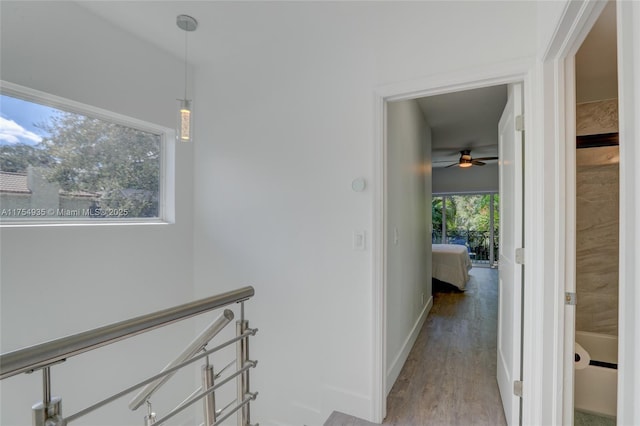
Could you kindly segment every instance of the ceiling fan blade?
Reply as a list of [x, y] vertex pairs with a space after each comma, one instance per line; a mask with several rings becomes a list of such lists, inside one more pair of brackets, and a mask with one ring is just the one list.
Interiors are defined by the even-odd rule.
[[458, 156], [460, 155], [460, 151], [459, 149], [451, 148], [435, 148], [430, 151], [433, 153], [437, 153], [441, 155], [454, 156], [454, 155]]
[[473, 165], [482, 166], [484, 166], [486, 163], [479, 161], [475, 159], [473, 159], [472, 162]]
[[473, 158], [473, 160], [480, 160], [478, 161], [487, 160], [497, 160], [500, 158], [498, 157], [480, 157], [478, 158]]
[[460, 163], [457, 162], [453, 163], [443, 168], [448, 168], [456, 166], [460, 165], [458, 164]]

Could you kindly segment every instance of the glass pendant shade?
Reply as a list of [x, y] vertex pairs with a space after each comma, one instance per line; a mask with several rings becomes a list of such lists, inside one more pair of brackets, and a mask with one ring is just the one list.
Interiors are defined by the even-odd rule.
[[178, 113], [177, 137], [178, 141], [185, 142], [190, 142], [192, 139], [192, 101], [184, 99], [186, 100], [180, 100], [180, 105]]

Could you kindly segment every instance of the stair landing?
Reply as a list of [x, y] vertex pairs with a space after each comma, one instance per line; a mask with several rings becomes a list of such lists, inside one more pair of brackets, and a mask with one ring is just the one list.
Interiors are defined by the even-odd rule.
[[334, 411], [326, 421], [323, 426], [378, 426], [378, 424], [369, 422], [340, 412]]

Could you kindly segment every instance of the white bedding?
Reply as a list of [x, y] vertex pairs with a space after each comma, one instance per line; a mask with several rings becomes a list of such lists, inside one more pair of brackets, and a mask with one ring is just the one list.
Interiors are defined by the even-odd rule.
[[472, 267], [470, 258], [468, 252], [467, 247], [462, 245], [444, 244], [432, 244], [432, 276], [439, 280], [453, 285], [462, 290], [464, 290], [469, 279], [468, 272]]

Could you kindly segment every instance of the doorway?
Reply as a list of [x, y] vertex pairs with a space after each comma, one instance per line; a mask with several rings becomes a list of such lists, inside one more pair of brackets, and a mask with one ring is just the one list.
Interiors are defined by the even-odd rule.
[[618, 357], [619, 229], [619, 196], [618, 97], [616, 21], [616, 3], [612, 0], [605, 5], [574, 55], [568, 59], [568, 81], [572, 88], [567, 97], [571, 120], [567, 125], [575, 136], [572, 155], [567, 155], [568, 169], [573, 171], [567, 182], [571, 208], [575, 210], [575, 221], [568, 223], [576, 237], [567, 245], [574, 255], [566, 291], [576, 295], [573, 304], [568, 307], [565, 318], [566, 339], [574, 345], [573, 352], [567, 351], [566, 356], [574, 361], [564, 374], [572, 383], [565, 399], [564, 420], [578, 426], [586, 424], [609, 425], [616, 423], [617, 405]]
[[[526, 85], [530, 80], [528, 62], [513, 64], [514, 68], [509, 70], [492, 69], [493, 77], [478, 79], [475, 73], [459, 76], [459, 83], [443, 85], [433, 81], [425, 81], [422, 90], [409, 93], [396, 92], [393, 88], [387, 88], [384, 93], [379, 93], [377, 99], [380, 122], [378, 139], [380, 143], [376, 149], [376, 171], [378, 171], [376, 178], [377, 186], [382, 189], [374, 192], [375, 201], [377, 206], [374, 210], [374, 226], [373, 239], [374, 263], [377, 267], [374, 276], [374, 305], [380, 310], [374, 309], [376, 329], [374, 333], [375, 348], [374, 369], [374, 383], [380, 386], [373, 386], [377, 393], [374, 403], [374, 419], [381, 422], [386, 414], [386, 394], [393, 383], [388, 383], [388, 355], [387, 350], [389, 319], [394, 315], [387, 310], [387, 301], [388, 283], [387, 278], [388, 254], [396, 240], [402, 238], [402, 234], [395, 231], [395, 225], [388, 223], [388, 200], [390, 196], [387, 185], [388, 165], [387, 116], [389, 103], [402, 100], [408, 100], [500, 85], [505, 85], [524, 81]], [[521, 352], [522, 331], [518, 325], [508, 329], [518, 334], [518, 338], [511, 341], [513, 345], [508, 352], [513, 355]], [[508, 375], [517, 380], [520, 376], [518, 360], [517, 375]], [[518, 298], [517, 309], [510, 310], [520, 312], [521, 302]], [[486, 69], [479, 72], [486, 77]], [[406, 339], [411, 341], [411, 332]], [[517, 402], [517, 397], [508, 393]], [[416, 332], [419, 331], [420, 326], [415, 326]], [[510, 303], [509, 306], [513, 306], [517, 303]], [[432, 169], [429, 164], [426, 169]], [[520, 414], [514, 414], [517, 418]], [[511, 362], [514, 358], [510, 357]]]

